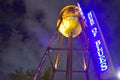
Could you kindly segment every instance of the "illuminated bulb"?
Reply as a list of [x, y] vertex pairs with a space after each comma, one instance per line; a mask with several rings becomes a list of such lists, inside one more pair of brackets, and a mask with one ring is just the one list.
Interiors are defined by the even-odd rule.
[[119, 71], [117, 75], [118, 77], [119, 79], [120, 77], [120, 73]]

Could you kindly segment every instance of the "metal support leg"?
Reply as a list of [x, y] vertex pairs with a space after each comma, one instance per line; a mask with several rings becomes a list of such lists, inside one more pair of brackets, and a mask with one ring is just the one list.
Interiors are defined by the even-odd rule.
[[[66, 80], [72, 80], [72, 50], [68, 50], [67, 53], [67, 59], [66, 72]], [[72, 47], [72, 36], [73, 35], [69, 36], [68, 41], [68, 48], [71, 49]]]
[[43, 55], [43, 56], [38, 67], [34, 76], [34, 79], [32, 80], [37, 80], [37, 78], [40, 72], [43, 65], [45, 61], [49, 51], [49, 47], [53, 45], [52, 44], [55, 40], [58, 33], [57, 29], [53, 36], [48, 46], [48, 47]]

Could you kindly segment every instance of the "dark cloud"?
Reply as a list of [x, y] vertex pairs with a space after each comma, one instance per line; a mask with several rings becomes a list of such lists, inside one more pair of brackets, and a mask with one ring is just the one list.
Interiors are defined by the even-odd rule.
[[2, 39], [0, 40], [5, 41], [9, 40], [9, 39], [11, 35], [12, 30], [10, 26], [11, 25], [5, 24], [1, 24], [0, 27], [0, 34]]
[[[4, 49], [8, 46], [9, 42], [8, 42], [10, 38], [10, 37], [12, 34], [11, 35], [12, 30], [10, 26], [11, 25], [5, 24], [0, 24], [0, 53], [2, 53], [3, 48]], [[2, 56], [3, 55], [1, 55], [1, 56]]]
[[[11, 6], [7, 1], [3, 0], [1, 0], [0, 3], [0, 10], [5, 12], [9, 12], [8, 11], [11, 7]], [[8, 8], [9, 8], [9, 9], [8, 10]]]
[[14, 0], [13, 2], [12, 9], [13, 7], [13, 12], [18, 14], [16, 15], [18, 16], [24, 16], [22, 15], [26, 13], [26, 9], [25, 4], [23, 0]]
[[41, 22], [43, 21], [41, 20], [45, 18], [45, 13], [43, 11], [39, 10], [37, 12], [36, 10], [35, 19], [36, 21]]
[[3, 73], [5, 72], [0, 71], [0, 79], [5, 80], [7, 80], [7, 76]]

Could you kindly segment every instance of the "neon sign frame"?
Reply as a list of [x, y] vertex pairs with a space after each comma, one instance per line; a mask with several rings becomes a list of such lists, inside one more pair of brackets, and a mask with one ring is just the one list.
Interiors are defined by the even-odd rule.
[[89, 12], [87, 16], [89, 21], [90, 26], [90, 30], [92, 31], [90, 31], [92, 35], [92, 39], [94, 44], [93, 46], [96, 48], [95, 51], [96, 49], [95, 53], [97, 53], [97, 58], [99, 59], [96, 59], [100, 61], [97, 61], [99, 65], [100, 70], [102, 71], [106, 71], [108, 69], [107, 60], [105, 54], [105, 52], [102, 45], [103, 44], [101, 39], [100, 35], [99, 31], [100, 32], [98, 28], [98, 26], [96, 26], [97, 22], [96, 24], [96, 20], [95, 22], [93, 15], [94, 16], [92, 12], [93, 11]]

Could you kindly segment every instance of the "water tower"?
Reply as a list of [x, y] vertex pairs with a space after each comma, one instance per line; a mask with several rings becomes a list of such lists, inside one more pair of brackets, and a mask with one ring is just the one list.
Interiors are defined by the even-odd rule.
[[[44, 53], [39, 65], [36, 71], [36, 73], [34, 77], [34, 80], [37, 80], [38, 75], [45, 71], [45, 63], [48, 67], [49, 66], [51, 71], [49, 76], [49, 80], [78, 80], [76, 79], [83, 80], [105, 80], [103, 79], [102, 79], [100, 74], [94, 69], [100, 68], [100, 70], [105, 71], [106, 71], [108, 67], [107, 64], [108, 64], [106, 61], [106, 56], [102, 55], [102, 58], [100, 55], [100, 57], [98, 56], [100, 61], [99, 61], [97, 62], [96, 59], [93, 59], [96, 55], [90, 53], [91, 51], [90, 52], [91, 47], [90, 42], [91, 41], [86, 32], [89, 25], [92, 24], [91, 26], [95, 24], [95, 22], [93, 23], [92, 17], [92, 13], [89, 13], [88, 16], [88, 22], [90, 22], [87, 26], [87, 23], [85, 17], [81, 9], [79, 3], [78, 6], [74, 5], [65, 6], [60, 12], [59, 17], [57, 22], [57, 26], [56, 31], [53, 36], [47, 48]], [[93, 34], [94, 37], [96, 37], [98, 28], [93, 28], [91, 34]], [[101, 43], [98, 39], [98, 43], [97, 41], [96, 44], [100, 45]], [[95, 65], [98, 64], [101, 60], [100, 66], [103, 66], [101, 67], [99, 67], [99, 65]], [[98, 51], [98, 47], [96, 48]], [[95, 53], [94, 49], [93, 52], [94, 53]], [[102, 53], [100, 51], [98, 52]], [[100, 50], [101, 50], [101, 48], [99, 49]], [[46, 62], [48, 61], [49, 63]], [[90, 32], [89, 30], [88, 32]], [[92, 40], [94, 40], [93, 38]]]

